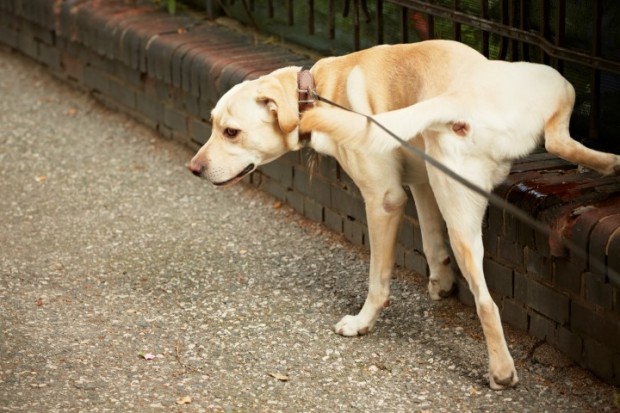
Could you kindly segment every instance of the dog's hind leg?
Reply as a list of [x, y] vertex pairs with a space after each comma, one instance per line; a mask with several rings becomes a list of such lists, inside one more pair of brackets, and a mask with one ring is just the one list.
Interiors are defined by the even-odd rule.
[[430, 270], [428, 288], [431, 299], [438, 300], [451, 294], [455, 285], [455, 278], [450, 263], [450, 256], [446, 244], [443, 221], [433, 193], [432, 189], [428, 183], [410, 185], [414, 200], [418, 216], [422, 237], [424, 253]]
[[[503, 332], [498, 308], [491, 296], [487, 287], [483, 271], [483, 259], [484, 253], [481, 224], [487, 204], [486, 199], [474, 193], [432, 166], [428, 165], [429, 180], [448, 229], [451, 245], [458, 264], [474, 297], [477, 311], [482, 327], [487, 346], [489, 361], [489, 377], [491, 389], [500, 389], [515, 385], [519, 380]], [[484, 160], [460, 156], [453, 146], [449, 151], [442, 151], [439, 142], [442, 137], [437, 134], [425, 140], [427, 150], [431, 156], [440, 161], [456, 172], [485, 189], [490, 190], [494, 170], [485, 170]], [[443, 136], [446, 145], [453, 145], [454, 136]], [[444, 157], [444, 153], [450, 153]]]
[[573, 105], [574, 98], [574, 94], [569, 93], [564, 98], [555, 113], [545, 123], [544, 128], [545, 146], [547, 151], [573, 163], [581, 165], [605, 175], [616, 175], [620, 174], [620, 156], [614, 154], [597, 151], [589, 148], [571, 138], [569, 131], [569, 123]]

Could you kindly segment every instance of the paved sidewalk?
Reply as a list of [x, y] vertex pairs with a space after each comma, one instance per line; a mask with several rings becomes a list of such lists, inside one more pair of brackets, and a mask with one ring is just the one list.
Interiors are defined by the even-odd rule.
[[309, 223], [256, 190], [241, 186], [221, 191], [193, 177], [184, 167], [192, 153], [122, 115], [105, 109], [89, 97], [50, 77], [43, 67], [0, 48], [0, 356], [0, 411], [47, 412], [253, 411], [316, 412], [349, 411], [375, 412], [558, 411], [602, 412], [615, 410], [616, 390], [569, 363], [549, 347], [508, 328], [507, 334], [522, 382], [516, 389], [494, 393], [485, 383], [486, 354], [475, 312], [452, 298], [436, 304], [428, 299], [423, 277], [398, 271], [391, 303], [371, 335], [350, 340], [335, 335], [330, 328], [341, 316], [359, 309], [365, 297], [368, 255], [314, 224]]

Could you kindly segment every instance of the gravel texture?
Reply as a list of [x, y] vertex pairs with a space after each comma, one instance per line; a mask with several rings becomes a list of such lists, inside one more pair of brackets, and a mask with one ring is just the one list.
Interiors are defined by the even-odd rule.
[[342, 338], [331, 331], [342, 315], [358, 311], [365, 297], [368, 254], [321, 227], [307, 221], [259, 191], [241, 185], [223, 191], [193, 177], [184, 167], [193, 153], [119, 113], [108, 110], [87, 95], [51, 77], [44, 68], [4, 49], [0, 51], [0, 411], [47, 412], [100, 411], [261, 412], [433, 412], [532, 411], [600, 412], [617, 410], [620, 392], [572, 364], [548, 346], [507, 327], [507, 335], [522, 382], [514, 389], [496, 392], [489, 389], [486, 378], [486, 352], [475, 311], [452, 298], [436, 303], [428, 298], [423, 276], [396, 270], [390, 307], [385, 311], [373, 333], [359, 338]]

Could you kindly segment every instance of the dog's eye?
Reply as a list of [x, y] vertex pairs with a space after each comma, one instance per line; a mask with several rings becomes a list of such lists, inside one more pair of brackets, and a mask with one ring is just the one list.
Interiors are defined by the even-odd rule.
[[224, 132], [224, 136], [230, 139], [234, 138], [238, 135], [239, 131], [238, 129], [229, 128], [225, 128], [223, 134]]

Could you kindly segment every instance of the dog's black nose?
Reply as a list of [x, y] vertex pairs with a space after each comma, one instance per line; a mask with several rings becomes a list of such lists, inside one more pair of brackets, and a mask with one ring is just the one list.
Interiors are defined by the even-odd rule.
[[200, 164], [192, 160], [188, 166], [188, 169], [196, 176], [201, 177], [203, 173], [204, 169], [204, 167]]

